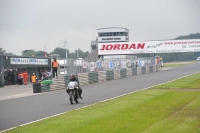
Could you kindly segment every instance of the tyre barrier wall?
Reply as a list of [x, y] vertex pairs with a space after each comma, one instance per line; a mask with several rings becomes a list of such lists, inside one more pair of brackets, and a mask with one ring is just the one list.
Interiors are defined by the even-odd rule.
[[149, 70], [149, 66], [146, 66], [146, 74], [148, 74], [150, 69]]
[[137, 75], [141, 75], [141, 67], [137, 67]]
[[135, 67], [136, 68], [132, 68], [132, 76], [138, 75], [137, 74], [137, 68]]
[[124, 78], [127, 77], [127, 69], [120, 69], [120, 78]]
[[41, 92], [46, 92], [50, 91], [50, 85], [41, 85]]
[[50, 86], [50, 91], [62, 89], [65, 89], [66, 87], [66, 81], [69, 81], [69, 76], [58, 76], [58, 78], [53, 78], [53, 80], [52, 78], [53, 82]]
[[[128, 68], [117, 70], [112, 70], [95, 72], [85, 73], [79, 73], [77, 76], [81, 87], [82, 86], [86, 86], [86, 85], [95, 83], [99, 82], [103, 82], [111, 80], [125, 78], [137, 75], [156, 72], [158, 70], [157, 67], [158, 66], [146, 66], [144, 67], [140, 67]], [[39, 83], [34, 83], [33, 86], [33, 93], [38, 93], [50, 91], [55, 90], [66, 89], [68, 83], [70, 78], [70, 76], [64, 76], [60, 75], [59, 77], [58, 75], [58, 79], [53, 79], [53, 84], [49, 85], [51, 86], [46, 85], [42, 85]]]
[[127, 77], [131, 77], [132, 75], [132, 69], [131, 68], [127, 68]]
[[120, 70], [114, 70], [114, 79], [120, 79]]
[[106, 79], [107, 81], [115, 79], [114, 78], [114, 71], [110, 70], [106, 71]]
[[106, 71], [102, 71], [98, 72], [98, 82], [102, 82], [106, 81]]
[[88, 74], [88, 80], [89, 84], [98, 82], [98, 73], [96, 72], [91, 72], [89, 73]]
[[158, 66], [156, 65], [153, 66], [153, 71], [157, 72], [158, 70]]
[[153, 69], [154, 71], [153, 66], [149, 66], [149, 72], [152, 73], [153, 73]]
[[88, 77], [88, 73], [79, 73], [78, 76], [79, 82], [81, 86], [84, 86], [89, 84]]
[[146, 67], [141, 67], [141, 74], [146, 74]]

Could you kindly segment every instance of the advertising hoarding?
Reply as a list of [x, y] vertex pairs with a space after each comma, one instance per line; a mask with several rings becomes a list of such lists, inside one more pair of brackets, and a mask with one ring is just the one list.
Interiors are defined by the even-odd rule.
[[200, 50], [200, 39], [192, 39], [190, 40], [174, 40], [160, 41], [156, 41], [138, 42], [124, 42], [106, 43], [98, 43], [98, 55], [124, 55], [131, 54], [150, 53], [166, 53], [185, 52], [199, 52]]
[[14, 64], [25, 65], [48, 65], [48, 59], [42, 59], [28, 58], [10, 58], [10, 64]]

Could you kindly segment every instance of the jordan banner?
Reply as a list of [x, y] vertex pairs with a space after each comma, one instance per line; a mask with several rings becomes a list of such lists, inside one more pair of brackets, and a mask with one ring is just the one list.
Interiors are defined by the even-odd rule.
[[138, 42], [125, 42], [107, 43], [98, 43], [98, 55], [124, 55], [131, 54], [150, 53], [166, 53], [185, 52], [199, 52], [200, 50], [200, 39], [192, 39], [190, 40], [174, 40], [160, 41], [156, 41]]

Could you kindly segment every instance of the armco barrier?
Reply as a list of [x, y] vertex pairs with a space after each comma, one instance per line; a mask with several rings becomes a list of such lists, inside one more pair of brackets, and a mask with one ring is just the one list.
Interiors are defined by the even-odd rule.
[[120, 70], [114, 70], [114, 79], [120, 79]]
[[132, 76], [137, 75], [137, 68], [135, 67], [133, 68], [132, 69]]

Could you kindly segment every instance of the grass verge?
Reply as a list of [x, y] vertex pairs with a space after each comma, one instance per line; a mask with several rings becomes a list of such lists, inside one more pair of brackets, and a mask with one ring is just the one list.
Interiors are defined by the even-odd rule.
[[190, 61], [186, 62], [172, 62], [164, 63], [164, 67], [166, 68], [167, 67], [177, 67], [186, 65], [196, 63], [193, 61]]
[[200, 132], [200, 83], [199, 85], [200, 77], [200, 73], [175, 81], [146, 90], [134, 93], [112, 100], [105, 102], [86, 108], [69, 112], [62, 115], [44, 120], [28, 125], [17, 128], [6, 132], [9, 133], [74, 133], [131, 133], [188, 133], [195, 133]]

